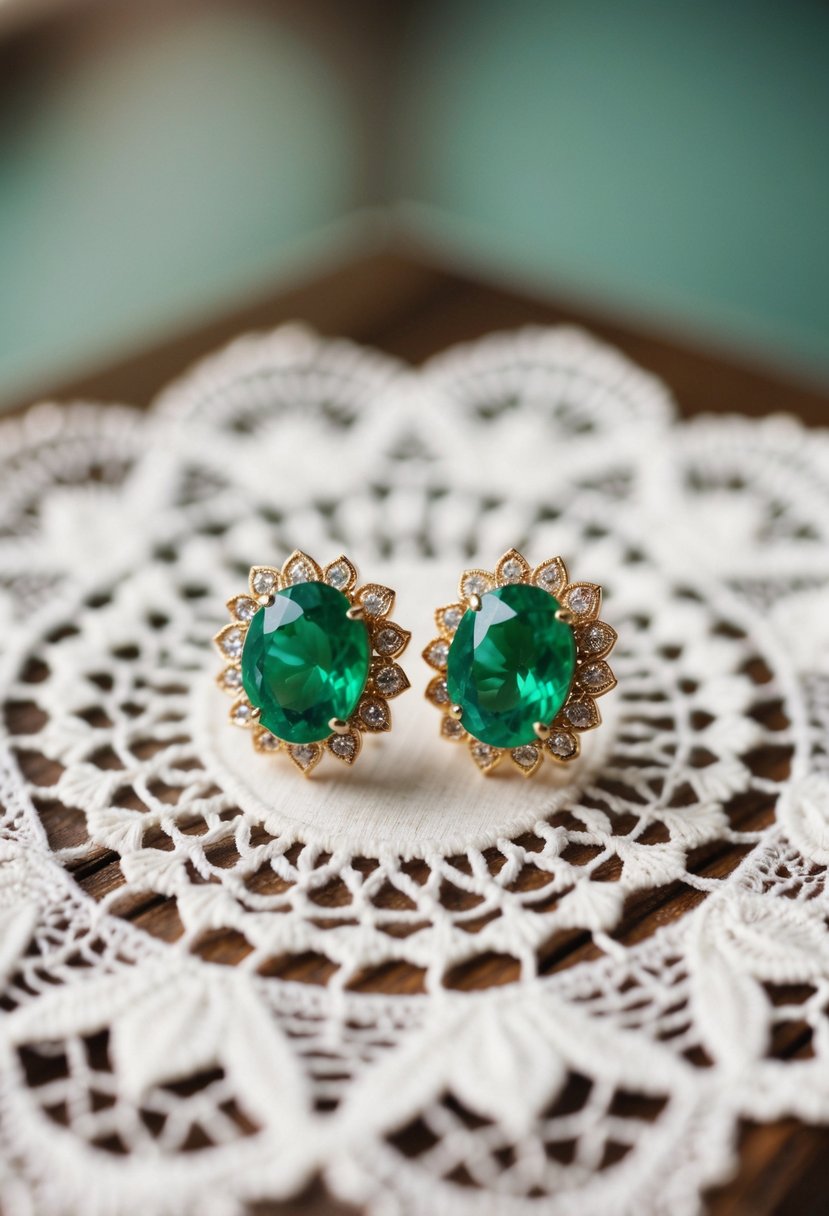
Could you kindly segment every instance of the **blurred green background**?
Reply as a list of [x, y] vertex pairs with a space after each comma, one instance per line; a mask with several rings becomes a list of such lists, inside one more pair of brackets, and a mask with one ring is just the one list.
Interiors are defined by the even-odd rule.
[[795, 370], [806, 377], [829, 381], [829, 7], [823, 3], [695, 3], [456, 0], [384, 3], [379, 0], [257, 0], [23, 4], [7, 0], [0, 17], [0, 401], [135, 348], [343, 249], [380, 225], [410, 232], [488, 272]]

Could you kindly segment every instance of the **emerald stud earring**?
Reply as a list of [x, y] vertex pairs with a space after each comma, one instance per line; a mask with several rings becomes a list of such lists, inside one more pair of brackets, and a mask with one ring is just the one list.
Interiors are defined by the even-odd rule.
[[598, 619], [602, 588], [592, 583], [570, 582], [564, 561], [556, 556], [533, 568], [514, 548], [502, 556], [494, 571], [471, 569], [461, 575], [458, 601], [436, 610], [437, 636], [424, 651], [425, 661], [438, 672], [427, 686], [426, 697], [442, 711], [441, 732], [446, 739], [465, 743], [480, 770], [487, 774], [507, 755], [525, 777], [535, 773], [545, 758], [561, 764], [574, 760], [580, 752], [580, 734], [601, 724], [596, 698], [612, 689], [617, 682], [606, 660], [617, 638], [614, 629]]
[[383, 733], [392, 727], [388, 701], [410, 686], [398, 660], [411, 635], [388, 619], [396, 596], [392, 589], [375, 583], [359, 586], [355, 565], [342, 555], [323, 569], [308, 555], [297, 550], [280, 567], [255, 566], [250, 569], [248, 591], [227, 601], [231, 620], [214, 638], [225, 664], [217, 679], [220, 687], [235, 698], [229, 714], [232, 724], [252, 731], [254, 749], [265, 754], [283, 750], [303, 773], [309, 774], [327, 752], [349, 766], [358, 758], [364, 733]]

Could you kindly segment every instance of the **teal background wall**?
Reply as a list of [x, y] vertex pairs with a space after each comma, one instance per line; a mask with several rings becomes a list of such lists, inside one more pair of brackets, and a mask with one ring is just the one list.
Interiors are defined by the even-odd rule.
[[61, 368], [93, 361], [219, 305], [224, 297], [252, 289], [279, 268], [296, 243], [344, 216], [362, 202], [359, 116], [348, 83], [288, 25], [255, 8], [207, 5], [167, 18], [156, 8], [148, 21], [138, 11], [127, 23], [113, 11], [67, 42], [51, 45], [5, 92], [0, 129], [0, 392], [59, 373]]
[[712, 0], [684, 3], [629, 0], [596, 2], [527, 0], [459, 0], [418, 8], [401, 85], [394, 193], [421, 203], [419, 218], [431, 231], [495, 266], [519, 268], [535, 280], [562, 289], [572, 288], [620, 309], [629, 309], [829, 375], [829, 5], [815, 2], [783, 4]]
[[448, 249], [553, 293], [574, 295], [829, 379], [829, 6], [810, 0], [784, 5], [752, 0], [664, 4], [649, 0], [437, 0], [387, 6], [306, 0], [315, 19], [297, 22], [295, 4], [215, 3], [95, 6], [72, 25], [72, 37], [27, 38], [23, 60], [11, 49], [14, 72], [0, 70], [0, 398], [140, 343], [259, 287], [317, 239], [365, 208], [385, 207]]

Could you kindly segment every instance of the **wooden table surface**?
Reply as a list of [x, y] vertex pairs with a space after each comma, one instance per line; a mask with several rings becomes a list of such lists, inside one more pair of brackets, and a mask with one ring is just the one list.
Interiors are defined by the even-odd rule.
[[[788, 410], [812, 425], [829, 421], [829, 391], [793, 379], [611, 319], [495, 286], [432, 262], [422, 251], [410, 246], [361, 254], [307, 283], [288, 288], [65, 385], [44, 385], [42, 395], [65, 400], [81, 398], [146, 405], [163, 385], [195, 359], [245, 330], [269, 327], [286, 320], [303, 319], [325, 334], [346, 336], [417, 363], [452, 343], [499, 329], [530, 323], [576, 322], [607, 339], [669, 383], [683, 412], [722, 411], [757, 415]], [[733, 1181], [708, 1195], [708, 1210], [718, 1216], [759, 1216], [829, 1212], [829, 1173], [822, 1166], [829, 1149], [829, 1131], [787, 1120], [763, 1126], [745, 1125], [741, 1138], [741, 1167]], [[701, 894], [679, 884], [664, 891], [647, 893], [628, 908], [618, 937], [634, 943], [695, 905]], [[318, 1182], [290, 1203], [259, 1204], [251, 1209], [252, 1216], [303, 1213], [307, 1216], [329, 1216], [354, 1211], [333, 1200]], [[478, 959], [457, 969], [449, 979], [453, 986], [468, 990], [513, 981], [514, 964], [492, 956]], [[97, 898], [118, 884], [117, 856], [100, 850], [76, 867], [75, 879]], [[587, 934], [572, 933], [554, 938], [539, 963], [544, 974], [597, 954]], [[411, 992], [419, 990], [422, 976], [404, 964], [393, 964], [361, 976], [355, 986], [362, 991]], [[181, 931], [176, 916], [155, 898], [129, 908], [130, 919], [156, 935], [172, 939]], [[279, 962], [275, 975], [312, 983], [325, 983], [328, 965], [318, 958], [292, 957]], [[699, 872], [714, 876], [727, 875], [744, 854], [714, 843], [697, 859]], [[200, 950], [205, 958], [227, 964], [238, 960], [240, 947], [233, 934], [218, 933]], [[770, 800], [757, 798], [739, 808], [739, 827], [749, 830], [763, 827], [774, 815]], [[73, 825], [57, 816], [49, 825], [50, 837], [56, 847], [69, 843]], [[781, 1056], [795, 1056], [808, 1046], [796, 1036], [779, 1047]], [[776, 774], [780, 759], [769, 754], [766, 772]]]

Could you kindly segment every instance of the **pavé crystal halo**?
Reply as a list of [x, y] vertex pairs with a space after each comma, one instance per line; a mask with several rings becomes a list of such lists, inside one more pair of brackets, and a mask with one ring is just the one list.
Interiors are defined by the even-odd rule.
[[396, 597], [393, 589], [375, 583], [358, 586], [357, 568], [343, 555], [322, 569], [310, 556], [296, 549], [281, 567], [255, 566], [250, 569], [248, 591], [227, 601], [231, 620], [213, 639], [226, 663], [216, 682], [234, 699], [229, 718], [234, 725], [251, 731], [255, 750], [261, 753], [284, 751], [304, 774], [309, 774], [327, 752], [350, 767], [360, 753], [363, 733], [381, 733], [391, 729], [390, 700], [409, 688], [409, 680], [396, 661], [408, 644], [411, 634], [388, 619]]
[[439, 635], [423, 651], [425, 661], [438, 672], [428, 683], [425, 697], [442, 711], [441, 735], [450, 741], [465, 743], [480, 771], [490, 773], [506, 755], [524, 776], [533, 776], [545, 758], [565, 764], [580, 755], [580, 734], [601, 724], [596, 698], [614, 688], [617, 681], [606, 660], [616, 640], [615, 630], [598, 618], [602, 588], [589, 582], [570, 582], [564, 561], [559, 557], [547, 559], [533, 569], [515, 548], [504, 553], [494, 571], [469, 569], [460, 576], [458, 601], [438, 608], [435, 617]]

